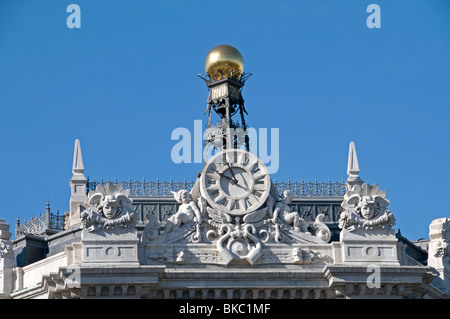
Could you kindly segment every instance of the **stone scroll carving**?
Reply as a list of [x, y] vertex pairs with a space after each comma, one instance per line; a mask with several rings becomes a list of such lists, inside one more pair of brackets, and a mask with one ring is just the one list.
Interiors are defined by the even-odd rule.
[[211, 236], [218, 238], [216, 242], [216, 246], [217, 250], [224, 261], [227, 264], [234, 259], [240, 260], [245, 259], [249, 264], [253, 265], [261, 255], [262, 247], [261, 242], [256, 236], [256, 229], [253, 223], [256, 222], [260, 222], [266, 213], [267, 209], [258, 210], [252, 213], [245, 215], [243, 219], [244, 224], [241, 224], [241, 218], [236, 216], [234, 224], [231, 216], [223, 212], [207, 207], [207, 211], [210, 218], [210, 225], [214, 226], [217, 230], [211, 230], [207, 233], [207, 237], [211, 238]]
[[107, 183], [105, 186], [101, 185], [97, 185], [96, 189], [89, 192], [87, 202], [84, 207], [81, 207], [82, 212], [81, 213], [82, 227], [91, 232], [98, 229], [111, 230], [119, 229], [123, 228], [127, 229], [131, 229], [137, 224], [137, 218], [136, 214], [131, 207], [132, 201], [129, 197], [129, 190], [124, 190], [121, 185], [115, 185], [111, 183]]
[[379, 190], [379, 186], [375, 184], [372, 186], [367, 183], [361, 186], [359, 185], [354, 185], [348, 190], [344, 196], [344, 200], [341, 205], [344, 210], [340, 215], [339, 223], [339, 227], [352, 231], [358, 229], [368, 230], [379, 229], [390, 230], [395, 224], [395, 219], [393, 215], [387, 207], [390, 202], [385, 197], [387, 192]]

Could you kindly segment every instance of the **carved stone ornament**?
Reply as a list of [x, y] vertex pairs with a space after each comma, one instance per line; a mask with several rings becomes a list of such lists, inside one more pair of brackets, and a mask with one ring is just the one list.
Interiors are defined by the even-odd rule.
[[[264, 254], [265, 245], [282, 244], [284, 251], [278, 258], [278, 263], [305, 264], [326, 261], [328, 257], [311, 251], [298, 248], [293, 251], [289, 246], [293, 244], [320, 244], [330, 241], [331, 232], [323, 221], [324, 214], [317, 216], [315, 223], [308, 228], [305, 222], [299, 217], [297, 212], [292, 212], [285, 202], [290, 202], [291, 197], [288, 192], [283, 195], [289, 199], [282, 202], [283, 194], [278, 205], [270, 195], [261, 208], [239, 216], [235, 216], [218, 209], [209, 206], [207, 200], [199, 196], [195, 202], [191, 194], [184, 190], [172, 194], [181, 205], [175, 215], [171, 216], [163, 228], [152, 214], [143, 232], [142, 240], [147, 246], [147, 257], [157, 262], [164, 262], [181, 264], [200, 263], [228, 265], [232, 262], [254, 265], [258, 264], [277, 263], [274, 257], [279, 256], [275, 253]], [[273, 216], [274, 208], [280, 217]]]
[[431, 264], [436, 265], [436, 260], [440, 258], [442, 263], [450, 263], [450, 253], [449, 249], [450, 235], [450, 219], [446, 218], [440, 218], [432, 221], [430, 225], [430, 231], [429, 254], [428, 263]]
[[372, 186], [367, 183], [361, 186], [359, 185], [354, 185], [348, 190], [344, 196], [344, 200], [341, 205], [345, 210], [340, 214], [339, 227], [352, 231], [358, 229], [370, 230], [373, 229], [379, 229], [390, 230], [395, 224], [395, 219], [393, 215], [387, 207], [390, 202], [385, 197], [387, 192], [379, 190], [379, 186], [375, 184]]
[[9, 240], [11, 236], [10, 228], [9, 224], [5, 222], [5, 220], [0, 218], [0, 258], [5, 258], [5, 256], [12, 252], [12, 244]]
[[0, 242], [0, 258], [2, 258], [7, 255], [11, 250], [12, 252], [12, 248], [11, 245], [9, 245], [3, 242]]
[[129, 197], [131, 191], [127, 190], [124, 190], [121, 185], [115, 185], [111, 183], [107, 183], [105, 186], [101, 185], [97, 185], [96, 189], [89, 192], [87, 201], [81, 212], [82, 227], [89, 231], [94, 231], [98, 229], [111, 230], [123, 228], [128, 229], [133, 229], [137, 222], [137, 217], [131, 207], [132, 201]]
[[[204, 166], [191, 193], [184, 190], [171, 193], [180, 205], [176, 213], [169, 217], [164, 226], [152, 215], [143, 231], [142, 236], [147, 256], [151, 261], [184, 264], [213, 264], [228, 265], [232, 263], [251, 265], [277, 263], [300, 264], [323, 261], [325, 257], [309, 251], [310, 245], [327, 243], [330, 239], [331, 232], [324, 222], [324, 215], [319, 213], [314, 224], [308, 226], [298, 213], [293, 211], [289, 205], [293, 198], [289, 190], [279, 194], [273, 185], [265, 164], [254, 154], [241, 149], [227, 149], [212, 156]], [[293, 244], [309, 246], [306, 251], [298, 250], [292, 253]]]
[[180, 205], [177, 212], [168, 219], [165, 226], [165, 234], [179, 229], [180, 225], [187, 224], [193, 220], [197, 223], [200, 223], [202, 220], [201, 213], [196, 203], [192, 200], [192, 195], [187, 191], [183, 189], [176, 192], [172, 192], [175, 199]]
[[449, 258], [448, 244], [445, 242], [441, 240], [438, 240], [436, 244], [433, 251], [432, 252], [434, 257], [440, 258], [444, 257], [446, 262], [448, 262]]

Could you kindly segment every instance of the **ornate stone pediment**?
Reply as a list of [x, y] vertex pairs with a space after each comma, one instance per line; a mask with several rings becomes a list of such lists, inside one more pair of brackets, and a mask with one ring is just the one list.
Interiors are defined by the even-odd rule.
[[[227, 265], [231, 263], [241, 263], [252, 265], [275, 263], [306, 264], [326, 261], [330, 258], [308, 248], [302, 249], [302, 245], [324, 244], [330, 240], [330, 231], [323, 221], [324, 214], [318, 215], [314, 224], [309, 227], [299, 216], [297, 212], [292, 212], [286, 200], [282, 201], [283, 195], [277, 203], [271, 196], [261, 208], [241, 216], [234, 216], [209, 206], [206, 200], [199, 196], [195, 202], [187, 191], [181, 190], [172, 194], [181, 205], [176, 213], [163, 226], [152, 214], [143, 232], [142, 239], [146, 246], [148, 259], [157, 262], [165, 262], [182, 264], [186, 263], [193, 264], [203, 263]], [[286, 193], [287, 199], [292, 198]]]

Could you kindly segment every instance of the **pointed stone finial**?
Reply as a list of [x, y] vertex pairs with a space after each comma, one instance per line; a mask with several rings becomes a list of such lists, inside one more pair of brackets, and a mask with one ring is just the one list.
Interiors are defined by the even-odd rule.
[[348, 163], [347, 170], [347, 175], [349, 176], [347, 180], [347, 183], [350, 187], [357, 184], [362, 186], [363, 182], [359, 176], [359, 171], [360, 173], [359, 166], [356, 151], [355, 145], [353, 141], [351, 141], [349, 147]]
[[85, 204], [83, 203], [87, 200], [86, 189], [87, 180], [84, 175], [84, 167], [80, 145], [80, 141], [76, 138], [75, 143], [72, 169], [73, 175], [69, 183], [71, 189], [70, 208], [69, 219], [67, 225], [69, 227], [76, 224], [81, 222], [80, 217], [79, 206]]
[[73, 161], [73, 165], [72, 170], [73, 174], [83, 174], [84, 172], [84, 167], [81, 150], [80, 143], [80, 142], [77, 138], [75, 141], [74, 154]]
[[354, 142], [352, 141], [349, 146], [348, 164], [347, 169], [347, 174], [348, 176], [353, 175], [358, 175], [359, 173], [359, 166], [356, 151]]

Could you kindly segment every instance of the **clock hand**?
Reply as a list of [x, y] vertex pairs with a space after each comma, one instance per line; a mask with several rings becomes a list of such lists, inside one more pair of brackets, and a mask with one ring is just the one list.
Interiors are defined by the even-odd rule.
[[237, 184], [237, 181], [234, 179], [228, 176], [223, 174], [224, 173], [217, 172], [220, 176], [225, 178], [231, 181], [233, 185], [234, 184]]
[[235, 184], [238, 184], [238, 182], [234, 173], [230, 165], [226, 160], [225, 163], [229, 168], [229, 169], [231, 172], [232, 173]]
[[234, 184], [237, 186], [240, 188], [241, 188], [246, 191], [248, 190], [248, 188], [239, 184]]
[[249, 187], [245, 178], [243, 180], [245, 184], [246, 188], [248, 188]]

